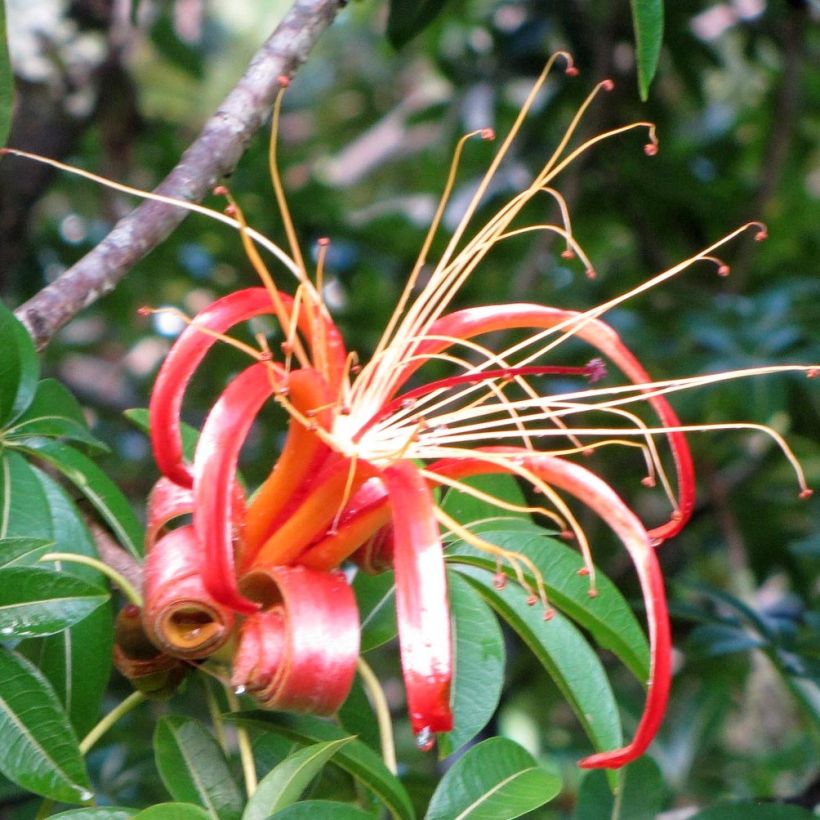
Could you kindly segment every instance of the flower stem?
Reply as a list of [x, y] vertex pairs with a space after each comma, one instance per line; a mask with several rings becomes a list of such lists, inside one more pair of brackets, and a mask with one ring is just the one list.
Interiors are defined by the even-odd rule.
[[[254, 793], [257, 787], [257, 778], [254, 757], [249, 737], [246, 730], [242, 727], [236, 727], [237, 739], [247, 795], [249, 799]], [[238, 711], [240, 707], [238, 698], [231, 688], [226, 686], [225, 690], [229, 707], [233, 711]]]
[[397, 775], [397, 765], [392, 725], [389, 708], [384, 692], [375, 674], [363, 658], [359, 657], [356, 665], [369, 699], [376, 713], [380, 736], [382, 756], [386, 766], [392, 774]]
[[73, 553], [57, 552], [44, 554], [39, 560], [40, 562], [51, 561], [63, 561], [81, 564], [92, 567], [104, 575], [119, 588], [129, 601], [139, 607], [143, 605], [142, 597], [133, 585], [120, 573], [107, 564], [97, 559], [87, 556]]
[[206, 675], [201, 678], [205, 690], [206, 698], [209, 714], [210, 714], [216, 738], [223, 752], [227, 755], [228, 750], [221, 710], [211, 681]]
[[79, 746], [80, 751], [84, 756], [88, 752], [102, 735], [122, 717], [146, 699], [146, 695], [140, 691], [135, 691], [130, 695], [97, 723], [80, 743]]

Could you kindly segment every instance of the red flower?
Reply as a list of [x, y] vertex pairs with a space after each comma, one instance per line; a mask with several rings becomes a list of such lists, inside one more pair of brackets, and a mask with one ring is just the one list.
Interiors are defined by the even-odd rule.
[[[661, 722], [670, 686], [670, 633], [663, 581], [654, 546], [678, 533], [692, 514], [695, 478], [685, 433], [692, 428], [682, 425], [666, 398], [669, 393], [745, 373], [655, 382], [600, 316], [614, 306], [706, 258], [743, 228], [630, 292], [585, 313], [531, 304], [504, 304], [449, 311], [454, 296], [495, 244], [522, 231], [550, 230], [566, 240], [565, 257], [579, 256], [591, 275], [594, 269], [571, 232], [565, 202], [550, 183], [573, 158], [604, 138], [636, 128], [648, 129], [650, 149], [657, 147], [651, 124], [633, 123], [566, 150], [581, 114], [606, 81], [591, 94], [550, 160], [531, 183], [467, 238], [477, 207], [555, 58], [531, 93], [444, 252], [420, 288], [418, 279], [452, 185], [465, 139], [459, 143], [442, 202], [398, 306], [369, 362], [358, 368], [322, 302], [322, 244], [315, 283], [308, 276], [274, 169], [274, 183], [291, 245], [290, 257], [274, 249], [300, 281], [294, 298], [277, 290], [239, 210], [231, 204], [244, 244], [265, 286], [238, 291], [215, 302], [192, 321], [172, 348], [158, 376], [149, 408], [155, 458], [164, 476], [150, 500], [145, 616], [147, 633], [167, 653], [188, 659], [207, 656], [238, 635], [233, 655], [233, 683], [271, 707], [328, 714], [337, 710], [347, 695], [357, 662], [359, 625], [353, 595], [338, 567], [350, 559], [369, 571], [394, 567], [401, 659], [412, 727], [425, 747], [433, 734], [453, 727], [449, 696], [452, 656], [441, 527], [503, 559], [527, 561], [489, 544], [437, 507], [432, 489], [438, 486], [469, 492], [462, 479], [482, 473], [510, 473], [530, 483], [551, 505], [545, 512], [578, 539], [594, 598], [595, 572], [585, 535], [562, 494], [572, 496], [604, 519], [623, 543], [636, 567], [646, 607], [651, 649], [651, 677], [643, 715], [633, 740], [625, 748], [586, 757], [582, 767], [618, 767], [645, 751]], [[183, 460], [179, 417], [186, 386], [211, 346], [237, 324], [264, 313], [275, 315], [285, 336], [281, 359], [232, 341], [257, 359], [229, 383], [204, 422], [193, 465]], [[638, 447], [647, 461], [646, 485], [660, 481], [672, 503], [669, 521], [647, 530], [610, 486], [570, 456], [616, 443]], [[286, 443], [268, 478], [248, 501], [236, 476], [240, 449], [260, 409], [272, 400], [290, 416]], [[557, 200], [565, 217], [561, 225], [511, 226], [524, 206], [543, 192]], [[570, 337], [586, 343], [596, 358], [577, 367], [545, 365], [546, 354]], [[526, 340], [495, 351], [476, 340], [483, 335], [511, 329], [528, 330]], [[430, 361], [448, 363], [456, 373], [407, 389], [408, 382]], [[578, 390], [549, 394], [535, 382], [550, 375], [579, 380]], [[674, 459], [675, 483], [666, 476], [656, 448], [656, 436], [665, 437]], [[595, 386], [607, 369], [600, 357], [625, 377], [620, 386]], [[652, 428], [629, 408], [640, 401], [650, 405], [659, 423]], [[168, 521], [190, 513], [193, 521], [158, 538]], [[576, 418], [592, 411], [594, 424], [578, 424]], [[769, 431], [793, 461], [784, 441]], [[541, 576], [537, 589], [547, 608]], [[785, 368], [759, 368], [749, 375]]]

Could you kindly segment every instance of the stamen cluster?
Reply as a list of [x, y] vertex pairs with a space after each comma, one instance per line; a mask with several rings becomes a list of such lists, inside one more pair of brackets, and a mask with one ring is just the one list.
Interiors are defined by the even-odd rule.
[[[443, 538], [452, 535], [496, 558], [498, 587], [511, 575], [544, 610], [545, 621], [553, 616], [544, 578], [528, 556], [491, 543], [437, 505], [433, 489], [467, 493], [503, 509], [539, 516], [582, 551], [590, 598], [596, 597], [595, 568], [588, 539], [567, 497], [592, 510], [608, 524], [630, 555], [640, 580], [649, 628], [651, 669], [644, 712], [634, 737], [624, 748], [592, 755], [580, 762], [585, 767], [619, 767], [646, 751], [662, 719], [670, 687], [670, 633], [664, 586], [655, 548], [685, 527], [694, 506], [694, 472], [685, 434], [707, 429], [757, 429], [773, 437], [795, 469], [802, 496], [809, 494], [800, 466], [779, 433], [755, 424], [683, 425], [667, 399], [672, 393], [723, 381], [792, 370], [816, 375], [816, 367], [770, 367], [653, 382], [642, 365], [602, 317], [608, 310], [706, 260], [723, 276], [729, 270], [714, 251], [749, 228], [764, 239], [766, 228], [756, 223], [739, 228], [689, 259], [593, 309], [581, 312], [525, 302], [450, 310], [455, 296], [496, 244], [529, 232], [551, 232], [563, 240], [562, 258], [578, 259], [589, 277], [596, 270], [572, 231], [567, 204], [552, 182], [573, 160], [603, 140], [638, 129], [649, 134], [644, 151], [652, 157], [659, 148], [652, 123], [639, 122], [619, 127], [571, 147], [579, 122], [596, 95], [613, 87], [609, 79], [598, 84], [581, 106], [552, 155], [530, 184], [476, 229], [478, 207], [554, 63], [562, 58], [571, 77], [578, 73], [567, 54], [554, 55], [531, 91], [443, 252], [434, 263], [427, 260], [469, 138], [495, 139], [487, 128], [459, 140], [439, 206], [398, 304], [372, 356], [363, 364], [347, 348], [322, 299], [327, 240], [319, 242], [315, 273], [309, 274], [292, 224], [277, 166], [275, 128], [270, 153], [271, 175], [290, 249], [284, 251], [248, 227], [240, 207], [223, 186], [216, 192], [229, 202], [219, 218], [235, 225], [262, 286], [237, 291], [214, 302], [189, 322], [160, 369], [149, 406], [153, 450], [162, 475], [149, 500], [143, 622], [150, 643], [168, 656], [190, 662], [229, 652], [233, 686], [271, 708], [331, 714], [341, 706], [353, 681], [359, 650], [359, 617], [343, 565], [354, 564], [367, 573], [394, 569], [400, 649], [411, 723], [422, 747], [429, 748], [434, 734], [452, 729], [450, 686], [453, 668]], [[215, 342], [231, 344], [253, 360], [217, 398], [203, 426], [192, 464], [184, 459], [179, 418], [187, 384]], [[644, 486], [659, 485], [671, 503], [668, 521], [648, 529], [609, 484], [573, 457], [616, 445], [634, 448], [644, 457]], [[258, 412], [271, 400], [285, 409], [289, 419], [286, 442], [266, 481], [248, 498], [237, 476], [240, 449]], [[522, 507], [489, 496], [466, 483], [472, 475], [510, 474], [531, 485], [542, 505]], [[275, 316], [284, 339], [276, 350], [260, 337], [256, 348], [229, 337], [230, 328], [264, 313]], [[523, 207], [544, 194], [559, 207], [560, 224], [516, 225]], [[571, 338], [589, 347], [588, 360], [573, 366], [545, 364], [549, 354]], [[259, 248], [271, 251], [299, 282], [292, 296], [278, 289]], [[524, 340], [495, 349], [479, 340], [511, 330], [526, 331]], [[424, 368], [430, 361], [450, 367], [452, 375], [424, 382]], [[675, 476], [666, 474], [658, 440], [670, 450]], [[650, 425], [634, 408], [646, 404], [657, 420]], [[281, 93], [273, 115], [278, 123]]]

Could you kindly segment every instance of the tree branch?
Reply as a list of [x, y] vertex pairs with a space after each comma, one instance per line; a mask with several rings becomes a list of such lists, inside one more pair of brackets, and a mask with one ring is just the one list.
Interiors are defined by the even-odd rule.
[[[198, 202], [210, 191], [219, 179], [234, 169], [252, 136], [264, 122], [279, 86], [278, 77], [289, 76], [302, 64], [320, 35], [332, 22], [340, 6], [339, 0], [297, 0], [270, 37], [252, 59], [244, 75], [234, 87], [174, 168], [155, 191], [179, 199]], [[44, 348], [56, 332], [87, 306], [112, 290], [132, 266], [170, 234], [187, 214], [183, 209], [155, 202], [145, 202], [119, 221], [105, 239], [57, 280], [40, 291], [17, 310], [16, 315], [27, 328], [39, 349]]]

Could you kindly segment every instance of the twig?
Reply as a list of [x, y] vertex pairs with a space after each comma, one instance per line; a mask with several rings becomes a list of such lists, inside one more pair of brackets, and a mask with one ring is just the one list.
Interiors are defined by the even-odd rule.
[[395, 775], [397, 771], [397, 765], [390, 712], [386, 697], [376, 676], [368, 664], [360, 657], [357, 662], [357, 670], [362, 680], [365, 690], [373, 708], [376, 713], [379, 730], [383, 761], [390, 772]]
[[141, 703], [146, 700], [146, 695], [140, 691], [134, 691], [122, 702], [103, 717], [89, 732], [79, 745], [80, 752], [84, 755], [92, 748], [99, 738], [113, 726], [119, 719], [132, 710]]
[[[249, 800], [257, 789], [257, 776], [252, 745], [246, 729], [241, 726], [235, 727], [246, 791]], [[237, 695], [229, 686], [225, 686], [225, 691], [229, 708], [235, 712], [240, 710], [240, 705]]]
[[[304, 61], [318, 38], [333, 20], [339, 8], [339, 0], [297, 0], [277, 28], [253, 58], [245, 73], [173, 169], [155, 191], [166, 195], [198, 202], [208, 193], [219, 179], [233, 170], [252, 136], [264, 122], [279, 86], [278, 77], [292, 75]], [[187, 214], [184, 210], [157, 202], [145, 202], [119, 221], [105, 239], [57, 280], [40, 291], [17, 310], [17, 316], [27, 328], [39, 349], [44, 348], [58, 330], [82, 310], [113, 289], [133, 265], [169, 235]]]

